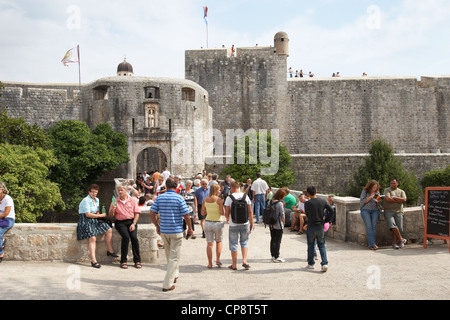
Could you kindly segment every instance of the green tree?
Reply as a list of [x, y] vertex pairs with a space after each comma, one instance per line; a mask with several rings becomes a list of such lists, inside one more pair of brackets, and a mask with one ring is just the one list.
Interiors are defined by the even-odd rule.
[[43, 215], [44, 211], [59, 211], [64, 210], [65, 206], [61, 196], [59, 188], [57, 184], [49, 180], [49, 167], [56, 165], [57, 161], [51, 150], [45, 150], [39, 147], [34, 148], [27, 146], [2, 143], [0, 146], [0, 180], [6, 184], [14, 201], [17, 222], [22, 222], [35, 223], [37, 218]]
[[433, 170], [425, 173], [423, 177], [420, 182], [421, 185], [423, 189], [427, 188], [428, 187], [446, 187], [450, 186], [450, 165], [445, 168], [446, 169], [438, 170]]
[[371, 142], [369, 153], [369, 157], [367, 157], [364, 164], [360, 166], [354, 174], [353, 179], [349, 182], [348, 193], [350, 195], [359, 198], [362, 190], [369, 180], [373, 179], [378, 181], [381, 187], [381, 192], [383, 192], [385, 188], [389, 187], [389, 182], [390, 178], [395, 178], [399, 181], [401, 189], [405, 191], [408, 199], [407, 204], [415, 204], [420, 197], [421, 193], [417, 179], [414, 174], [407, 172], [399, 160], [395, 158], [393, 148], [388, 143], [381, 139], [376, 139]]
[[27, 123], [21, 118], [9, 118], [6, 111], [2, 111], [0, 114], [0, 141], [3, 143], [7, 143], [15, 145], [24, 145], [29, 146], [33, 148], [39, 147], [45, 149], [51, 149], [52, 147], [51, 142], [48, 135], [45, 130], [36, 125], [31, 126]]
[[[295, 172], [290, 168], [291, 161], [291, 157], [286, 147], [268, 133], [267, 134], [261, 134], [255, 131], [245, 135], [239, 138], [234, 140], [234, 163], [228, 165], [221, 171], [220, 176], [230, 175], [235, 181], [245, 182], [248, 177], [254, 178], [259, 171], [263, 173], [262, 178], [272, 187], [282, 187], [291, 185], [295, 180]], [[278, 170], [272, 174], [264, 175], [263, 169], [273, 167], [274, 163], [262, 163], [261, 159], [265, 157], [277, 161]], [[260, 144], [265, 142], [267, 140], [267, 147], [262, 146], [262, 150], [266, 150], [267, 155], [260, 153]], [[272, 149], [278, 152], [278, 159], [276, 155], [272, 156]], [[239, 147], [239, 142], [242, 143], [243, 148]], [[271, 147], [274, 143], [274, 148]]]
[[67, 201], [67, 205], [69, 209], [76, 207], [86, 193], [88, 186], [96, 181], [105, 172], [115, 169], [122, 163], [127, 163], [129, 159], [126, 136], [122, 133], [115, 133], [108, 124], [101, 124], [91, 131], [85, 122], [66, 120], [57, 122], [54, 126], [49, 129], [49, 133], [54, 149], [55, 154], [59, 161], [59, 165], [52, 167], [51, 179], [59, 184], [63, 195], [68, 197]]

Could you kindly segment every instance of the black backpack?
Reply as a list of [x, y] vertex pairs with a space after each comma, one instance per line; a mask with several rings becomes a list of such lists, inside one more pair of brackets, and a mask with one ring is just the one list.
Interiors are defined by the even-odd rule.
[[274, 202], [272, 202], [272, 199], [266, 206], [263, 215], [263, 221], [265, 225], [266, 228], [268, 224], [270, 226], [277, 224], [276, 213], [276, 204], [280, 201]]
[[230, 209], [231, 218], [233, 223], [241, 223], [239, 224], [246, 223], [248, 220], [248, 204], [246, 200], [246, 195], [245, 193], [241, 199], [236, 199], [233, 195], [229, 195], [230, 199], [231, 197], [232, 203]]

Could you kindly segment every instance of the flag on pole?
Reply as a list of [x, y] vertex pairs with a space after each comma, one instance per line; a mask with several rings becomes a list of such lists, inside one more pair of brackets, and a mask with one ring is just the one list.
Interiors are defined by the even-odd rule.
[[206, 17], [207, 19], [208, 8], [206, 5], [204, 8], [203, 6], [204, 12], [204, 19], [206, 24], [208, 24], [207, 20]]
[[[61, 61], [64, 65], [65, 66], [67, 66], [68, 63], [78, 63], [80, 62], [79, 51], [79, 45], [76, 47], [72, 48], [69, 50], [67, 52], [64, 57]], [[76, 48], [76, 53], [75, 51]]]

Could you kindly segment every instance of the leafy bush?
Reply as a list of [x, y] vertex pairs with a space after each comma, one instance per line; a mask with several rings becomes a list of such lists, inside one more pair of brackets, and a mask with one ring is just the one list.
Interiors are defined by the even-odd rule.
[[420, 197], [422, 191], [418, 187], [418, 181], [414, 174], [407, 172], [399, 160], [395, 158], [393, 148], [388, 143], [381, 139], [376, 139], [371, 142], [369, 153], [369, 157], [367, 157], [364, 164], [360, 166], [354, 174], [353, 179], [349, 182], [348, 193], [350, 195], [359, 198], [362, 190], [369, 180], [373, 179], [378, 181], [381, 187], [380, 193], [383, 193], [384, 189], [388, 187], [390, 178], [396, 178], [400, 183], [399, 188], [404, 190], [408, 199], [407, 204], [416, 204]]
[[[290, 167], [291, 161], [291, 157], [286, 147], [268, 133], [263, 135], [255, 131], [245, 135], [235, 140], [234, 145], [234, 162], [225, 167], [220, 174], [222, 176], [230, 175], [234, 180], [245, 183], [248, 176], [255, 180], [256, 173], [260, 172], [263, 174], [262, 178], [272, 187], [282, 187], [291, 185], [295, 179], [295, 173]], [[274, 165], [274, 163], [265, 164], [260, 161], [265, 155], [260, 154], [259, 145], [260, 147], [260, 137], [262, 142], [267, 141], [266, 151], [267, 150], [267, 159], [274, 159], [277, 157], [272, 157], [272, 144], [275, 144], [274, 150], [278, 150], [278, 170], [274, 174], [264, 175], [264, 169], [267, 169]], [[238, 143], [239, 139], [244, 139], [240, 141], [246, 147], [238, 149]], [[253, 134], [257, 136], [250, 137]]]
[[421, 185], [424, 190], [427, 187], [446, 187], [450, 186], [450, 165], [445, 168], [446, 169], [440, 170], [433, 170], [426, 173], [424, 175], [420, 182]]
[[23, 222], [34, 223], [38, 217], [42, 216], [45, 211], [62, 210], [66, 207], [62, 199], [58, 185], [49, 179], [49, 168], [57, 163], [57, 159], [54, 156], [51, 150], [45, 150], [41, 148], [34, 148], [22, 145], [12, 145], [4, 143], [0, 145], [0, 180], [6, 184], [14, 201], [16, 217], [16, 222]]
[[111, 170], [116, 169], [119, 164], [129, 162], [129, 157], [126, 136], [122, 133], [118, 133], [113, 131], [110, 125], [106, 124], [100, 124], [91, 132], [86, 123], [79, 121], [65, 120], [57, 122], [54, 126], [50, 128], [49, 133], [54, 149], [55, 155], [59, 161], [58, 165], [51, 169], [51, 179], [59, 184], [63, 195], [68, 196], [67, 207], [71, 209], [76, 207], [85, 195], [90, 184], [94, 183], [104, 173]]

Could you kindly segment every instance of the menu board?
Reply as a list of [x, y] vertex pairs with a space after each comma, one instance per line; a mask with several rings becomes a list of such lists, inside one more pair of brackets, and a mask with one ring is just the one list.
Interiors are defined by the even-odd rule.
[[450, 240], [450, 187], [434, 187], [432, 188], [426, 188], [425, 222], [424, 229], [424, 246], [426, 249], [426, 238], [437, 238], [446, 240]]

